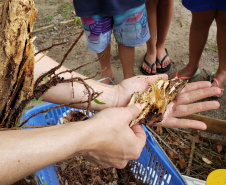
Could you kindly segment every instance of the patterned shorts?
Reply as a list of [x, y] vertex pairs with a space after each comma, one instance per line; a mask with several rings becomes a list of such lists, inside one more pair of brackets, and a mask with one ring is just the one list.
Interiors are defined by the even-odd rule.
[[97, 15], [89, 17], [81, 17], [81, 18], [86, 35], [87, 39], [87, 44], [89, 48], [92, 52], [99, 53], [103, 51], [111, 42], [111, 37], [112, 29], [117, 43], [127, 46], [135, 47], [142, 44], [146, 42], [150, 37], [147, 21], [147, 15], [146, 11], [145, 4], [140, 6], [126, 11], [121, 14], [115, 16], [111, 16]]

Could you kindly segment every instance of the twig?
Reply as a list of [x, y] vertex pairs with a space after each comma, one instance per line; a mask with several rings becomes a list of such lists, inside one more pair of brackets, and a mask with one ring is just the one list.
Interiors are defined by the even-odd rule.
[[62, 45], [68, 43], [66, 42], [61, 42], [63, 43], [51, 44], [53, 45], [49, 47], [44, 49], [40, 50], [36, 53], [33, 55], [35, 56], [40, 53], [51, 49], [52, 48], [56, 46]]
[[44, 56], [40, 57], [37, 61], [34, 62], [37, 63], [38, 62], [47, 55], [49, 51], [46, 51], [43, 55]]
[[[49, 28], [51, 28], [55, 26], [55, 24], [50, 24], [50, 25], [39, 28], [36, 29], [31, 32], [34, 33], [39, 32], [45, 30]], [[74, 19], [70, 19], [70, 20], [60, 22], [60, 24], [64, 24], [69, 23], [74, 21]]]
[[[46, 109], [33, 114], [34, 115], [32, 115], [27, 119], [19, 125], [20, 128], [32, 118], [38, 115], [39, 114], [48, 112], [54, 109], [61, 108], [59, 107], [69, 106], [73, 104], [76, 104], [76, 102], [72, 102], [68, 104], [64, 104], [58, 105], [57, 106]], [[77, 104], [84, 103], [86, 102], [77, 102]]]
[[77, 43], [84, 33], [84, 30], [83, 30], [75, 41], [64, 56], [62, 61], [61, 61], [59, 65], [53, 68], [49, 71], [41, 75], [36, 81], [34, 85], [34, 88], [36, 88], [41, 81], [42, 81], [44, 77], [55, 73], [55, 71], [59, 69], [63, 64], [69, 54], [74, 47]]
[[191, 149], [190, 156], [187, 169], [186, 171], [186, 175], [189, 176], [190, 174], [191, 167], [193, 159], [194, 152], [195, 148], [196, 138], [194, 137], [193, 136]]
[[162, 140], [160, 136], [153, 131], [149, 126], [146, 126], [150, 132], [156, 136], [160, 141], [161, 142], [167, 146], [171, 151], [178, 155], [178, 153], [171, 148], [166, 142]]
[[[75, 104], [79, 104], [88, 103], [86, 110], [86, 116], [88, 116], [90, 111], [91, 101], [99, 96], [102, 93], [95, 92], [94, 89], [85, 82], [84, 79], [83, 79], [79, 77], [74, 77], [76, 78], [60, 81], [58, 81], [58, 83], [56, 85], [60, 83], [64, 83], [69, 82], [76, 80], [79, 82], [80, 81], [85, 87], [88, 93], [88, 100], [84, 101], [80, 101], [76, 102], [73, 101], [67, 104], [58, 105], [58, 106], [38, 112], [39, 113], [34, 114], [22, 123], [21, 123], [19, 127], [21, 127], [22, 126], [32, 118], [41, 113], [44, 113], [56, 108], [58, 108], [66, 106], [70, 106]], [[46, 89], [48, 89], [53, 86], [47, 86]], [[42, 93], [46, 92], [46, 90], [43, 90]], [[43, 84], [42, 86], [46, 85], [47, 84]], [[50, 84], [50, 81], [49, 82]]]
[[45, 26], [34, 30], [31, 32], [34, 33], [45, 30], [49, 28], [55, 27], [54, 26], [54, 24], [50, 24], [52, 25]]

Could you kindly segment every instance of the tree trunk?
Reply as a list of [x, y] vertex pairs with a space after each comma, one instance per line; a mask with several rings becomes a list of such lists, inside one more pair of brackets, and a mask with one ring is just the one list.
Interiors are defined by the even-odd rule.
[[30, 37], [37, 14], [37, 10], [35, 9], [33, 0], [4, 0], [0, 5], [0, 103], [0, 128], [7, 128], [15, 126], [16, 122], [21, 115], [22, 111], [20, 111], [20, 104], [27, 98], [32, 95], [33, 91], [34, 80], [33, 76], [34, 72], [34, 47], [33, 43], [34, 38], [30, 38]]

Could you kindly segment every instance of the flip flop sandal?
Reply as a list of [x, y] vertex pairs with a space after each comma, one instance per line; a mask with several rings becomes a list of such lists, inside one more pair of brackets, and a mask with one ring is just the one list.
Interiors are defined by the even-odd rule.
[[219, 83], [217, 79], [213, 77], [212, 78], [212, 83], [214, 81], [216, 84], [218, 88], [220, 88], [220, 89], [223, 93], [224, 89], [222, 88], [219, 87]]
[[213, 80], [216, 84], [218, 88], [220, 88], [220, 89], [223, 93], [224, 89], [222, 88], [219, 87], [219, 83], [217, 79], [215, 78], [214, 77], [215, 72], [212, 72], [210, 75], [210, 81], [212, 84]]
[[154, 75], [157, 73], [152, 73], [153, 66], [157, 65], [156, 64], [156, 60], [153, 64], [148, 63], [146, 59], [145, 60], [146, 55], [146, 53], [144, 57], [144, 62], [151, 68], [151, 72], [149, 73], [142, 68], [142, 65], [140, 68], [140, 72], [141, 70], [142, 74], [147, 75]]
[[194, 78], [200, 74], [200, 70], [198, 69], [195, 74], [191, 77], [178, 77], [178, 73], [179, 71], [176, 72], [176, 77], [182, 80], [190, 80]]
[[112, 79], [108, 77], [104, 77], [106, 78], [103, 78], [96, 81], [101, 82], [105, 80], [109, 80], [111, 82], [107, 85], [115, 85], [114, 81], [113, 83], [114, 77]]
[[164, 68], [162, 68], [162, 65], [164, 61], [166, 58], [167, 57], [169, 56], [168, 53], [167, 49], [165, 47], [166, 55], [164, 57], [161, 61], [157, 58], [156, 57], [156, 62], [158, 62], [161, 66], [161, 67], [159, 70], [158, 68], [156, 69], [158, 73], [163, 73], [167, 71], [171, 68], [171, 62]]

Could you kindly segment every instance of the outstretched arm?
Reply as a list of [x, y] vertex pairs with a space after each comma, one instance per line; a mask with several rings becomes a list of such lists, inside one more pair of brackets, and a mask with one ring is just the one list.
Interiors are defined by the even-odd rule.
[[43, 128], [11, 131], [4, 131], [0, 132], [0, 184], [11, 184], [47, 166], [77, 155], [78, 156], [83, 156], [90, 161], [106, 168], [111, 167], [123, 168], [129, 160], [138, 158], [139, 157], [146, 140], [146, 136], [142, 126], [138, 124], [131, 129], [128, 124], [140, 113], [140, 105], [134, 105], [126, 108], [112, 108], [106, 109], [95, 115], [91, 118], [82, 122], [70, 123]]
[[[93, 110], [101, 110], [110, 107], [121, 107], [127, 105], [133, 93], [137, 91], [143, 92], [148, 89], [150, 83], [154, 82], [160, 75], [157, 76], [149, 77], [144, 76], [134, 77], [125, 81], [119, 85], [112, 86], [101, 83], [94, 80], [87, 80], [86, 82], [96, 91], [100, 93], [103, 92], [97, 99], [102, 102], [107, 104], [101, 105], [97, 104], [93, 101], [91, 104]], [[58, 86], [53, 87], [47, 91], [44, 95], [44, 100], [50, 102], [58, 104], [67, 104], [73, 102], [71, 101], [76, 101], [87, 100], [87, 96], [84, 85], [75, 82], [72, 87], [72, 83], [65, 83], [56, 85]], [[42, 74], [57, 66], [58, 64], [57, 62], [46, 56], [35, 64], [35, 80]], [[85, 77], [75, 72], [71, 73], [73, 74], [67, 73], [60, 75], [66, 79], [70, 79], [72, 75], [75, 77], [80, 77], [84, 79]], [[85, 109], [87, 104], [81, 104], [79, 105], [74, 105], [75, 107]], [[56, 73], [67, 70], [68, 69], [62, 66]], [[43, 56], [41, 54], [37, 54], [36, 60]], [[167, 79], [167, 75], [162, 75], [160, 76]], [[75, 96], [73, 97], [73, 91]]]
[[[208, 97], [215, 96], [219, 95], [220, 89], [215, 87], [211, 87], [211, 82], [200, 81], [202, 82], [189, 83], [186, 86], [173, 102], [168, 105], [163, 121], [157, 125], [166, 127], [183, 128], [206, 129], [206, 125], [199, 121], [183, 119], [178, 119], [178, 117], [181, 117], [204, 111], [215, 109], [219, 108], [219, 103], [216, 101], [207, 101], [195, 103], [194, 102]], [[99, 105], [93, 102], [92, 103], [92, 109], [97, 110], [101, 110], [110, 107], [126, 107], [133, 93], [137, 91], [144, 92], [149, 88], [149, 84], [155, 81], [158, 77], [162, 77], [167, 79], [167, 75], [155, 75], [153, 76], [136, 76], [129, 79], [123, 80], [120, 84], [113, 86], [103, 84], [93, 80], [88, 80], [87, 83], [94, 88], [97, 92], [103, 92], [98, 99], [99, 101], [107, 103], [104, 105]], [[72, 87], [70, 83], [66, 84], [60, 84], [55, 87], [51, 88], [44, 96], [45, 100], [55, 103], [70, 103], [72, 99]], [[38, 62], [36, 66], [36, 78], [42, 73], [56, 66], [58, 64], [47, 56], [42, 61]], [[75, 82], [73, 86], [76, 94], [75, 98], [85, 100], [84, 91], [84, 86]], [[85, 108], [85, 104], [81, 105], [76, 105], [77, 108]], [[66, 78], [70, 78], [72, 76], [69, 74], [63, 76]], [[74, 73], [74, 76], [79, 76], [84, 77], [77, 73]], [[62, 67], [60, 70], [64, 70], [67, 68]]]

